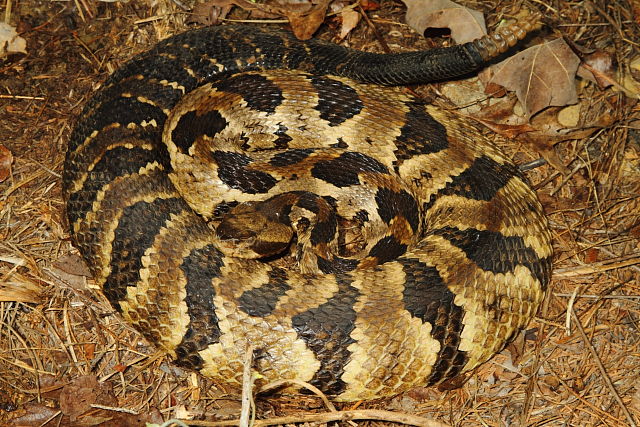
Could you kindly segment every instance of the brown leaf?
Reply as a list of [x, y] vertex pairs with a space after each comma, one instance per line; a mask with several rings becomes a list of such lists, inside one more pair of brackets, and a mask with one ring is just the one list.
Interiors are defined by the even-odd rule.
[[459, 44], [474, 40], [486, 34], [486, 28], [483, 15], [481, 12], [461, 6], [449, 0], [402, 0], [407, 7], [406, 18], [407, 23], [419, 33], [423, 35], [428, 28], [447, 28], [451, 30], [451, 36], [455, 42]]
[[441, 383], [437, 387], [438, 391], [445, 392], [443, 391], [453, 390], [457, 389], [461, 387], [471, 378], [472, 374], [471, 372], [465, 372], [447, 380]]
[[99, 404], [107, 406], [115, 406], [117, 402], [110, 383], [99, 383], [97, 379], [94, 375], [85, 375], [77, 378], [63, 388], [59, 401], [61, 410], [64, 414], [69, 416], [72, 422], [75, 422], [78, 417], [90, 410], [92, 404]]
[[191, 11], [191, 15], [187, 18], [186, 23], [189, 24], [194, 23], [209, 26], [218, 24], [221, 20], [225, 18], [231, 9], [236, 3], [234, 0], [211, 0], [201, 3], [196, 3]]
[[67, 254], [59, 257], [53, 264], [54, 267], [62, 271], [71, 275], [79, 276], [92, 277], [91, 272], [84, 261], [82, 257], [77, 254]]
[[41, 403], [29, 402], [24, 405], [18, 417], [12, 419], [10, 425], [14, 426], [29, 427], [33, 426], [34, 427], [42, 426], [47, 421], [58, 412], [56, 409], [50, 408]]
[[125, 372], [127, 368], [127, 366], [119, 363], [119, 364], [114, 365], [113, 369], [118, 372]]
[[267, 4], [257, 4], [247, 0], [209, 0], [203, 3], [198, 3], [193, 7], [191, 15], [187, 20], [187, 23], [197, 23], [205, 25], [215, 25], [219, 24], [221, 20], [224, 20], [234, 5], [250, 12], [253, 18], [272, 18], [284, 15], [281, 13], [272, 13], [279, 11], [278, 7], [272, 7]]
[[525, 335], [524, 330], [516, 336], [516, 337], [507, 347], [511, 356], [511, 362], [514, 366], [518, 364], [524, 353], [525, 347]]
[[517, 99], [514, 94], [513, 96], [509, 95], [498, 101], [482, 108], [480, 112], [475, 115], [475, 117], [482, 119], [505, 124], [522, 124], [523, 120], [516, 120], [515, 122], [511, 120], [514, 113], [513, 110], [517, 102]]
[[0, 145], [0, 182], [2, 182], [10, 176], [11, 166], [13, 159], [12, 153], [5, 147], [2, 145]]
[[59, 281], [73, 288], [74, 289], [83, 290], [87, 289], [87, 278], [91, 276], [90, 270], [79, 255], [75, 254], [67, 254], [69, 255], [64, 255], [54, 262], [50, 271], [52, 276]]
[[381, 7], [380, 6], [379, 2], [372, 0], [360, 0], [360, 7], [365, 11], [373, 11], [377, 10]]
[[534, 135], [531, 133], [522, 135], [522, 142], [534, 148], [550, 165], [563, 174], [566, 175], [570, 173], [570, 171], [564, 164], [553, 148], [552, 144], [549, 144], [546, 138], [541, 135]]
[[0, 22], [0, 58], [5, 58], [8, 54], [17, 53], [26, 53], [26, 43], [25, 39], [19, 36], [16, 31], [15, 28], [4, 22]]
[[590, 263], [594, 263], [598, 261], [599, 252], [599, 248], [588, 248], [585, 254], [585, 263], [590, 264]]
[[283, 8], [283, 12], [289, 21], [295, 36], [301, 40], [306, 40], [310, 39], [322, 23], [325, 17], [327, 8], [331, 0], [319, 0], [318, 3], [312, 4], [309, 9], [301, 12], [297, 11], [294, 9]]
[[548, 108], [533, 117], [528, 123], [521, 117], [508, 111], [513, 104], [508, 99], [483, 110], [479, 113], [471, 116], [476, 120], [495, 132], [507, 138], [516, 138], [522, 143], [530, 147], [546, 160], [553, 167], [564, 174], [569, 173], [569, 169], [565, 166], [554, 150], [554, 145], [562, 141], [589, 137], [600, 128], [610, 126], [614, 121], [613, 117], [605, 114], [601, 116], [597, 122], [591, 123], [586, 127], [579, 126], [569, 127], [559, 122], [559, 117], [566, 108]]
[[86, 359], [90, 360], [94, 359], [96, 343], [86, 343], [83, 345], [83, 349], [85, 354]]
[[340, 32], [338, 37], [342, 40], [355, 28], [358, 23], [360, 19], [360, 14], [352, 9], [345, 9], [339, 14], [342, 20]]
[[581, 77], [594, 82], [602, 89], [604, 89], [614, 84], [615, 78], [615, 71], [613, 65], [613, 58], [611, 54], [601, 50], [597, 50], [583, 58], [583, 62], [580, 66], [577, 73]]
[[504, 124], [490, 121], [479, 118], [476, 118], [479, 122], [483, 124], [493, 131], [504, 137], [512, 139], [524, 133], [535, 131], [535, 128], [534, 128], [528, 124], [522, 124], [516, 125]]
[[562, 106], [578, 102], [575, 86], [575, 75], [580, 61], [567, 44], [561, 38], [529, 48], [493, 67], [494, 74], [487, 87], [487, 93], [493, 91], [491, 85], [499, 85], [515, 92], [525, 111], [526, 115], [530, 117], [548, 106]]
[[213, 25], [224, 19], [233, 6], [237, 6], [245, 10], [250, 11], [253, 18], [263, 17], [287, 17], [296, 37], [302, 40], [310, 39], [325, 19], [326, 12], [331, 0], [274, 0], [258, 4], [248, 0], [210, 0], [195, 6], [192, 12], [192, 16], [188, 21], [208, 25]]

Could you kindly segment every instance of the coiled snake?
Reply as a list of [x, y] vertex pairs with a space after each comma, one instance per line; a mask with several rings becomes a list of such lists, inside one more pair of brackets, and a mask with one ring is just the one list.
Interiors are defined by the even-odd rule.
[[298, 379], [310, 382], [339, 400], [369, 399], [396, 394], [411, 387], [437, 384], [475, 367], [503, 348], [534, 316], [550, 277], [550, 234], [538, 200], [514, 165], [467, 121], [454, 113], [428, 104], [396, 86], [455, 77], [474, 71], [522, 36], [532, 23], [525, 23], [506, 32], [455, 47], [389, 55], [360, 52], [317, 40], [300, 42], [287, 33], [242, 26], [226, 26], [191, 30], [163, 41], [117, 70], [86, 106], [70, 139], [64, 170], [63, 185], [72, 240], [88, 264], [100, 288], [123, 317], [180, 364], [225, 383], [240, 384], [243, 356], [248, 346], [254, 347], [254, 369], [262, 374], [262, 381]]

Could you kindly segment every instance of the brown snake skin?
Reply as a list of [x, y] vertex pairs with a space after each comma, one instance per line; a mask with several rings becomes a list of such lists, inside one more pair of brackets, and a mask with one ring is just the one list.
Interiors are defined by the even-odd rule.
[[115, 72], [87, 105], [69, 142], [63, 181], [72, 239], [90, 267], [96, 282], [122, 316], [178, 363], [229, 385], [240, 385], [245, 351], [253, 347], [253, 369], [261, 374], [261, 384], [284, 378], [307, 381], [339, 400], [371, 399], [396, 394], [415, 386], [434, 385], [477, 367], [499, 351], [533, 318], [550, 279], [551, 238], [540, 204], [515, 166], [464, 117], [416, 98], [395, 85], [446, 79], [469, 73], [511, 45], [533, 26], [533, 19], [491, 37], [451, 48], [391, 55], [364, 53], [316, 40], [300, 42], [287, 33], [242, 26], [226, 26], [193, 30], [167, 39]]

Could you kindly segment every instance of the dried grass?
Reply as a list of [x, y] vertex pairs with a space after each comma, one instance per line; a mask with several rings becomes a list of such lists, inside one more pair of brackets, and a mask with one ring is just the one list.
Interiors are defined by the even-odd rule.
[[[67, 4], [31, 0], [7, 5], [29, 43], [29, 55], [0, 65], [0, 138], [16, 158], [11, 177], [0, 185], [0, 425], [28, 413], [39, 419], [31, 425], [68, 425], [104, 418], [106, 425], [131, 425], [137, 415], [147, 420], [178, 418], [221, 419], [238, 417], [239, 399], [197, 375], [174, 368], [116, 316], [107, 301], [94, 291], [68, 240], [60, 191], [60, 176], [65, 144], [76, 116], [98, 82], [131, 55], [148, 47], [153, 41], [183, 29], [184, 13], [168, 0], [154, 4], [108, 3], [80, 0]], [[589, 124], [606, 112], [616, 120], [590, 137], [557, 144], [557, 154], [573, 173], [564, 177], [547, 165], [528, 173], [549, 215], [555, 241], [555, 275], [548, 296], [529, 333], [487, 364], [481, 367], [462, 388], [450, 391], [417, 390], [394, 399], [343, 406], [342, 410], [383, 409], [420, 415], [453, 425], [593, 425], [620, 426], [640, 423], [640, 111], [637, 103], [612, 89], [601, 90], [583, 83], [578, 92], [588, 103], [580, 118]], [[621, 69], [628, 73], [631, 58], [638, 53], [640, 8], [624, 1], [575, 2], [542, 0], [534, 2], [556, 25], [549, 29], [591, 49], [602, 49], [614, 55]], [[115, 404], [98, 407], [74, 420], [61, 416], [60, 402], [64, 387], [92, 374], [111, 389]], [[384, 34], [392, 49], [413, 49], [430, 44], [409, 34], [401, 20], [401, 4], [387, 0], [371, 20], [380, 34]], [[283, 397], [258, 400], [259, 418], [298, 417], [324, 410], [322, 401], [313, 397]], [[462, 3], [488, 12], [490, 26], [510, 11], [508, 1], [501, 4], [481, 0]], [[362, 23], [348, 42], [354, 47], [379, 50], [369, 28]], [[528, 147], [510, 145], [507, 149], [522, 163], [540, 156]]]

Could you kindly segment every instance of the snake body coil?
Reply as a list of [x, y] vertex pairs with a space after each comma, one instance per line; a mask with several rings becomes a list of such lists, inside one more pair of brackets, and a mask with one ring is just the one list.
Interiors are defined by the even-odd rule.
[[411, 387], [437, 384], [475, 367], [503, 348], [534, 316], [550, 277], [551, 238], [538, 200], [511, 162], [466, 120], [390, 86], [449, 78], [471, 72], [505, 47], [490, 38], [450, 48], [386, 56], [360, 52], [319, 41], [302, 42], [285, 33], [231, 26], [193, 30], [167, 39], [118, 69], [86, 106], [69, 143], [63, 180], [72, 240], [89, 265], [97, 283], [121, 315], [180, 364], [225, 383], [240, 384], [245, 350], [254, 348], [254, 367], [268, 381], [293, 378], [308, 381], [340, 400], [368, 399], [396, 394]]

